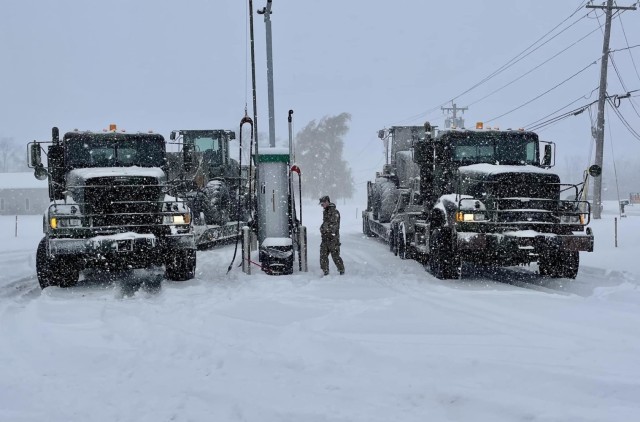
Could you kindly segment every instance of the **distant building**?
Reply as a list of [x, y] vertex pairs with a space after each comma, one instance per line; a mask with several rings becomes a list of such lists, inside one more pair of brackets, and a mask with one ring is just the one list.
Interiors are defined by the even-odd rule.
[[22, 173], [0, 173], [0, 215], [17, 215], [42, 214], [46, 209], [50, 203], [48, 193], [48, 184], [47, 180], [37, 180], [32, 173], [20, 172]]

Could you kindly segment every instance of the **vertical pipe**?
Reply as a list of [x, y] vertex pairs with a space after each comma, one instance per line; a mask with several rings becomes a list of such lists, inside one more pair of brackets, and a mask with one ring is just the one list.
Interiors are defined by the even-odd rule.
[[[256, 198], [260, 194], [257, 192], [259, 171], [258, 164], [259, 158], [257, 104], [255, 65], [254, 31], [253, 22], [253, 7], [252, 0], [249, 0], [250, 34], [250, 50], [251, 58], [252, 80], [253, 106], [253, 114], [252, 137], [250, 151], [250, 155], [254, 153], [253, 162], [255, 174], [252, 174], [251, 159], [249, 163], [249, 174], [250, 192], [249, 199], [250, 203], [251, 217], [253, 218], [255, 230], [259, 232], [260, 228], [259, 213], [257, 209], [254, 212], [254, 191]], [[255, 153], [253, 150], [253, 142], [255, 142]], [[253, 180], [253, 188], [251, 184]]]
[[[295, 204], [293, 180], [292, 173], [291, 169], [287, 169], [288, 176], [289, 190], [289, 219], [290, 223], [294, 226], [296, 225]], [[292, 134], [292, 118], [293, 110], [289, 110], [288, 115], [288, 124], [289, 146], [289, 165], [293, 165], [292, 156], [293, 135]], [[297, 227], [290, 227], [290, 232], [292, 235], [292, 240], [295, 244], [296, 239], [294, 238], [293, 234], [297, 232]]]
[[300, 263], [300, 270], [303, 272], [308, 272], [307, 251], [307, 231], [305, 226], [300, 226], [299, 236], [300, 236], [299, 242], [300, 246], [300, 257], [299, 255]]
[[254, 137], [256, 144], [255, 149], [255, 153], [257, 157], [258, 154], [258, 145], [257, 104], [256, 86], [255, 65], [254, 37], [253, 18], [253, 9], [252, 0], [249, 0], [250, 29], [250, 48], [252, 76], [252, 85], [253, 107], [253, 119]]
[[618, 220], [616, 216], [614, 219], [614, 232], [615, 246], [617, 249], [618, 245]]
[[250, 275], [251, 273], [250, 259], [251, 245], [251, 234], [249, 226], [243, 226], [242, 231], [242, 266], [243, 272]]
[[16, 215], [15, 218], [15, 237], [18, 237], [18, 215]]
[[267, 69], [268, 89], [269, 137], [269, 144], [271, 148], [275, 147], [275, 128], [274, 105], [273, 80], [273, 68], [272, 45], [272, 36], [270, 15], [271, 11], [272, 0], [267, 0], [267, 5], [264, 11], [264, 19], [266, 27]]

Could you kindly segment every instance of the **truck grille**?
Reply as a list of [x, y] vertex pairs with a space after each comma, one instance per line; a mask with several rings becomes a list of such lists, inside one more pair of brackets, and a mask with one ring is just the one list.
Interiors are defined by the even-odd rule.
[[138, 177], [116, 178], [92, 178], [84, 189], [84, 197], [85, 215], [90, 215], [93, 227], [118, 226], [132, 226], [155, 225], [162, 223], [160, 214], [162, 206], [162, 186], [158, 185], [158, 181], [152, 177]]

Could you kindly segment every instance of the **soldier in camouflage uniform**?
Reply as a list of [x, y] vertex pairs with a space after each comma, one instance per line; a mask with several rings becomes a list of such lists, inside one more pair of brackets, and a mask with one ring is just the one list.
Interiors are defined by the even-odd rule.
[[336, 208], [335, 204], [331, 203], [329, 196], [324, 196], [320, 198], [319, 204], [324, 208], [323, 215], [323, 222], [320, 228], [321, 235], [320, 258], [320, 266], [325, 276], [329, 274], [329, 263], [328, 256], [330, 254], [340, 274], [343, 275], [345, 271], [343, 260], [340, 256], [340, 237], [339, 233], [340, 223], [340, 213]]

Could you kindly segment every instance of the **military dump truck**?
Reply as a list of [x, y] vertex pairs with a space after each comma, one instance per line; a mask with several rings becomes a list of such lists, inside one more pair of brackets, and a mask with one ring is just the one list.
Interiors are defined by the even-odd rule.
[[422, 206], [422, 214], [413, 221], [414, 227], [413, 237], [407, 239], [403, 248], [410, 251], [417, 258], [429, 263], [432, 272], [438, 279], [460, 278], [462, 261], [494, 266], [511, 266], [537, 263], [542, 276], [576, 278], [579, 266], [579, 251], [593, 251], [593, 233], [587, 226], [590, 221], [590, 207], [588, 202], [578, 200], [581, 184], [562, 184], [559, 177], [548, 169], [553, 165], [554, 143], [540, 141], [536, 133], [522, 130], [490, 130], [478, 125], [476, 130], [462, 129], [449, 129], [436, 132], [426, 123], [423, 138], [413, 143], [413, 158], [419, 169], [419, 202]]
[[166, 151], [165, 139], [159, 134], [118, 132], [113, 124], [108, 131], [100, 132], [78, 131], [68, 132], [60, 140], [58, 127], [52, 128], [52, 143], [47, 149], [47, 168], [42, 163], [42, 144], [35, 141], [29, 144], [29, 163], [39, 180], [48, 178], [50, 203], [44, 214], [43, 228], [44, 236], [37, 249], [36, 260], [37, 277], [41, 287], [54, 286], [68, 287], [77, 284], [81, 270], [95, 267], [111, 270], [146, 268], [156, 265], [164, 265], [169, 280], [186, 280], [195, 277], [196, 250], [191, 222], [191, 211], [183, 201], [168, 195]]
[[246, 225], [249, 218], [249, 209], [248, 166], [240, 166], [237, 160], [230, 158], [230, 141], [235, 139], [235, 132], [228, 130], [176, 130], [171, 132], [170, 139], [181, 146], [182, 152], [171, 152], [167, 153], [169, 175], [172, 185], [172, 194], [185, 200], [194, 215], [193, 222], [196, 244], [199, 249], [205, 249], [229, 240], [236, 239], [240, 234], [237, 228]]
[[410, 239], [414, 237], [414, 223], [421, 216], [423, 211], [419, 193], [419, 168], [413, 159], [413, 144], [424, 137], [424, 126], [394, 126], [390, 128], [378, 131], [378, 137], [384, 142], [386, 162], [381, 172], [377, 172], [374, 182], [369, 181], [367, 187], [367, 209], [362, 213], [363, 233], [369, 236], [381, 238], [389, 244], [390, 250], [403, 259], [408, 257], [411, 251], [405, 247]]

